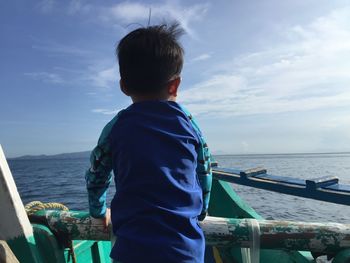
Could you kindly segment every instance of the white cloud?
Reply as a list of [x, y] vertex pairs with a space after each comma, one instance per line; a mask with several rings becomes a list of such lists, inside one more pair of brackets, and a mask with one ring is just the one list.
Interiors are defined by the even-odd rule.
[[89, 4], [84, 3], [84, 1], [82, 0], [71, 0], [68, 6], [68, 11], [67, 9], [68, 14], [73, 15], [80, 12], [81, 13], [88, 13], [93, 9], [91, 5]]
[[158, 4], [147, 4], [140, 2], [130, 2], [126, 1], [117, 4], [109, 8], [104, 9], [102, 16], [103, 19], [109, 21], [114, 21], [121, 24], [125, 26], [131, 23], [139, 23], [143, 25], [147, 25], [149, 16], [149, 11], [151, 8], [151, 24], [156, 20], [166, 20], [173, 19], [179, 21], [182, 26], [188, 34], [194, 36], [194, 32], [191, 27], [191, 25], [194, 21], [198, 21], [202, 19], [205, 15], [208, 9], [208, 4], [204, 3], [188, 6], [183, 6], [175, 2], [170, 2]]
[[140, 3], [130, 2], [123, 2], [113, 6], [109, 9], [111, 17], [109, 17], [117, 20], [121, 20], [127, 23], [135, 22], [135, 20], [146, 19], [148, 18], [149, 12], [149, 8], [151, 8], [145, 5]]
[[35, 80], [37, 80], [48, 83], [59, 84], [63, 84], [64, 82], [63, 78], [59, 75], [55, 73], [45, 72], [33, 72], [29, 73], [24, 73], [24, 75], [29, 77]]
[[41, 0], [37, 5], [36, 7], [43, 13], [46, 14], [50, 13], [53, 9], [55, 4], [55, 1], [53, 0]]
[[96, 109], [93, 109], [92, 112], [95, 113], [100, 113], [106, 115], [115, 115], [122, 109], [115, 110], [100, 108]]
[[108, 68], [98, 69], [90, 68], [89, 73], [89, 78], [94, 86], [102, 88], [111, 88], [117, 85], [119, 85], [118, 82], [118, 77], [119, 75], [115, 66]]
[[304, 26], [296, 26], [288, 30], [284, 30], [283, 36], [286, 38], [284, 42], [274, 46], [269, 50], [248, 54], [223, 63], [218, 67], [220, 72], [184, 91], [180, 94], [179, 99], [186, 104], [194, 113], [224, 116], [301, 111], [350, 105], [350, 7], [339, 10], [335, 10], [328, 15], [317, 19], [308, 25]]
[[151, 25], [155, 22], [174, 20], [179, 21], [182, 26], [189, 35], [196, 37], [191, 25], [194, 21], [200, 21], [206, 14], [209, 7], [209, 3], [204, 3], [189, 5], [180, 4], [178, 1], [168, 1], [164, 3], [159, 3], [147, 4], [141, 1], [125, 1], [112, 5], [104, 6], [88, 3], [82, 0], [72, 0], [67, 4], [63, 4], [62, 2], [53, 0], [41, 0], [37, 5], [37, 9], [45, 14], [49, 14], [55, 9], [71, 15], [81, 14], [84, 15], [88, 15], [87, 20], [94, 16], [93, 20], [96, 21], [96, 18], [105, 22], [109, 25], [113, 24], [117, 24], [125, 27], [133, 23], [145, 26], [148, 24], [150, 8], [151, 10]]
[[203, 53], [205, 54], [202, 54], [192, 59], [191, 62], [197, 62], [206, 60], [212, 57], [211, 56], [211, 55], [207, 53]]

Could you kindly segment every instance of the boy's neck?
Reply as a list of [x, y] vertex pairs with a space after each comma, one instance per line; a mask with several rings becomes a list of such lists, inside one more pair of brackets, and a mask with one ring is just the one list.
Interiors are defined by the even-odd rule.
[[146, 101], [176, 101], [176, 97], [174, 96], [155, 96], [140, 95], [136, 96], [131, 96], [131, 98], [133, 102], [134, 103]]
[[129, 92], [124, 83], [121, 79], [120, 82], [120, 86], [122, 91], [128, 96], [130, 96], [133, 102], [134, 103], [146, 101], [171, 101], [176, 102], [177, 95], [179, 86], [182, 79], [178, 76], [169, 81], [166, 88], [162, 89], [159, 91], [155, 93], [147, 94], [133, 93]]

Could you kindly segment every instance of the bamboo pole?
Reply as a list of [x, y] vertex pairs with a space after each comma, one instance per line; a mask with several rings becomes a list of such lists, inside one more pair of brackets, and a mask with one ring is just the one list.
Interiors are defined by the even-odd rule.
[[5, 240], [19, 260], [21, 262], [39, 262], [39, 256], [35, 247], [35, 240], [33, 234], [33, 230], [26, 213], [10, 170], [3, 151], [0, 144], [0, 206], [1, 210], [0, 231], [0, 240]]
[[[235, 219], [212, 217], [208, 216], [204, 221], [199, 223], [203, 229], [206, 239], [206, 244], [221, 247], [236, 247], [247, 248], [252, 247], [252, 232], [258, 233], [254, 242], [260, 242], [260, 249], [284, 249], [296, 251], [307, 251], [334, 255], [340, 251], [350, 248], [350, 224], [324, 223], [313, 223], [271, 220], [256, 220], [254, 225], [258, 225], [258, 231], [252, 229], [252, 219]], [[46, 210], [48, 211], [39, 211], [34, 215], [38, 218], [45, 218], [45, 221], [52, 230], [66, 234], [72, 239], [85, 240], [110, 240], [110, 230], [104, 230], [101, 220], [91, 218], [87, 212]]]

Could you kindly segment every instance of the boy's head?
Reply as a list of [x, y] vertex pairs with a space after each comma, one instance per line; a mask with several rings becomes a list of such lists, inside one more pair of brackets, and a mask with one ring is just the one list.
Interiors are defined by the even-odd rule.
[[136, 29], [125, 36], [119, 43], [117, 49], [122, 90], [128, 95], [135, 96], [156, 96], [161, 94], [175, 81], [178, 85], [180, 82], [180, 75], [182, 68], [184, 51], [177, 39], [184, 33], [184, 32], [177, 22], [169, 25], [165, 24]]

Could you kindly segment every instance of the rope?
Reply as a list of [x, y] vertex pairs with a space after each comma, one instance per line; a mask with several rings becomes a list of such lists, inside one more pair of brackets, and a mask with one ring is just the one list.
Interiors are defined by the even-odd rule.
[[33, 201], [25, 205], [25, 210], [29, 216], [30, 215], [34, 214], [38, 211], [43, 210], [60, 210], [66, 211], [70, 210], [64, 205], [60, 203], [53, 202], [47, 203], [43, 203], [39, 201]]
[[249, 231], [249, 248], [241, 248], [242, 260], [243, 263], [256, 263], [260, 262], [260, 226], [257, 220], [255, 219], [246, 219], [246, 223]]

